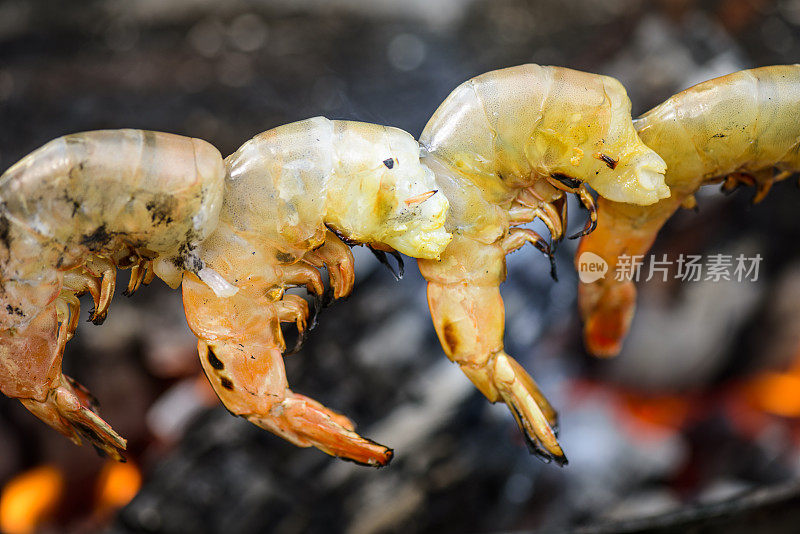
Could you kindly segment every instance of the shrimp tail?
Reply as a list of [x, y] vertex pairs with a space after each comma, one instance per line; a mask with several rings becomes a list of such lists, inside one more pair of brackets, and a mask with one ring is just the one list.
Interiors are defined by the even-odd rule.
[[71, 322], [66, 320], [59, 325], [56, 308], [57, 304], [53, 302], [43, 310], [24, 328], [7, 330], [0, 334], [2, 356], [0, 360], [0, 390], [7, 396], [19, 399], [24, 406], [41, 420], [77, 444], [81, 444], [84, 439], [91, 443], [99, 452], [119, 461], [124, 460], [122, 453], [126, 447], [126, 441], [115, 432], [97, 413], [97, 402], [88, 390], [61, 372], [62, 355], [68, 334], [67, 329]]
[[647, 252], [664, 222], [674, 213], [684, 200], [684, 196], [675, 191], [672, 197], [662, 200], [655, 205], [646, 207], [609, 201], [601, 197], [598, 201], [598, 215], [597, 230], [582, 238], [576, 256], [576, 268], [580, 271], [588, 253], [599, 257], [609, 266], [603, 277], [591, 282], [579, 281], [578, 294], [579, 311], [584, 323], [584, 343], [590, 353], [600, 357], [608, 357], [617, 355], [628, 332], [634, 315], [637, 291], [632, 277], [622, 275], [619, 271], [620, 259], [624, 257], [631, 259]]
[[[515, 236], [508, 248], [498, 243], [486, 245], [463, 236], [455, 236], [453, 245], [446, 250], [440, 261], [419, 260], [420, 271], [428, 281], [428, 301], [435, 328], [447, 357], [459, 365], [462, 371], [486, 397], [491, 402], [504, 402], [509, 408], [531, 451], [546, 462], [553, 461], [562, 466], [567, 464], [567, 459], [557, 439], [557, 414], [528, 373], [510, 356], [503, 350], [504, 306], [498, 287], [505, 277], [505, 255], [512, 249], [522, 245]], [[515, 235], [530, 242], [540, 239], [516, 228]]]
[[623, 341], [629, 330], [635, 312], [636, 296], [636, 288], [632, 280], [617, 283], [607, 284], [596, 283], [579, 285], [579, 302], [580, 310], [584, 323], [584, 342], [587, 349], [591, 354], [600, 357], [609, 357], [617, 355], [621, 350]]
[[[189, 326], [198, 338], [198, 351], [202, 365], [214, 390], [229, 411], [301, 447], [313, 446], [330, 455], [363, 464], [378, 467], [387, 466], [393, 455], [393, 450], [361, 436], [354, 431], [355, 426], [348, 418], [289, 388], [283, 361], [285, 344], [280, 327], [280, 322], [295, 322], [302, 337], [309, 309], [289, 294], [274, 302], [262, 286], [243, 284], [234, 296], [220, 298], [194, 275], [186, 275], [182, 284], [184, 305]], [[305, 284], [312, 293], [321, 295], [324, 290], [319, 271], [306, 263], [300, 263], [283, 267], [283, 282], [295, 285]]]

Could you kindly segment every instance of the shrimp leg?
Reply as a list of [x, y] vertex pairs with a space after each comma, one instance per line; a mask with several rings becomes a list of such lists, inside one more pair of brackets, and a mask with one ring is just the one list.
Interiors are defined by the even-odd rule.
[[332, 232], [326, 230], [325, 242], [320, 248], [306, 253], [303, 257], [305, 261], [318, 268], [325, 265], [328, 271], [334, 300], [345, 297], [352, 292], [355, 278], [354, 271], [354, 260], [350, 248], [337, 236]]
[[[508, 405], [532, 451], [547, 460], [554, 460], [561, 465], [567, 464], [567, 460], [556, 438], [557, 414], [527, 372], [503, 350], [504, 308], [498, 287], [505, 277], [505, 256], [508, 252], [502, 243], [487, 245], [463, 236], [454, 236], [453, 244], [447, 249], [440, 260], [419, 260], [420, 270], [428, 281], [428, 301], [435, 329], [446, 354], [492, 403], [502, 401]], [[536, 245], [540, 241], [527, 234], [509, 240], [509, 247], [515, 249], [522, 245], [519, 239], [531, 240]]]
[[[306, 327], [309, 314], [309, 310], [307, 302], [303, 298], [296, 295], [283, 295], [283, 299], [275, 303], [275, 307], [279, 322], [295, 323], [298, 333], [298, 337], [295, 346], [289, 351], [284, 353], [284, 357], [290, 355], [299, 351], [305, 339], [306, 333]], [[282, 333], [279, 329], [278, 332], [281, 346], [285, 346]]]
[[354, 426], [348, 418], [329, 409], [314, 400], [294, 392], [289, 388], [282, 358], [278, 315], [274, 305], [259, 286], [243, 286], [234, 297], [218, 298], [209, 288], [193, 275], [186, 275], [183, 282], [184, 305], [190, 328], [199, 339], [198, 349], [202, 365], [213, 387], [227, 409], [233, 413], [302, 447], [314, 446], [330, 455], [377, 467], [386, 465], [392, 458], [392, 450], [358, 435], [353, 431]]
[[[96, 256], [94, 256], [87, 261], [83, 268], [85, 272], [99, 281], [99, 291], [95, 299], [95, 307], [90, 313], [90, 321], [96, 325], [101, 325], [106, 319], [109, 307], [114, 294], [116, 282], [116, 265], [108, 259]], [[91, 295], [95, 298], [95, 292]]]

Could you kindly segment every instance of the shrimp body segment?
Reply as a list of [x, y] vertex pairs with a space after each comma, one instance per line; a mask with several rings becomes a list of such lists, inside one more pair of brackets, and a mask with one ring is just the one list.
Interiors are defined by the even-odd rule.
[[701, 83], [673, 96], [633, 122], [641, 139], [667, 161], [666, 182], [672, 192], [671, 196], [648, 207], [601, 198], [599, 208], [598, 231], [583, 238], [578, 251], [577, 262], [583, 252], [593, 252], [608, 262], [610, 275], [593, 283], [579, 285], [579, 308], [584, 321], [584, 340], [589, 351], [600, 356], [611, 356], [619, 352], [633, 316], [636, 293], [633, 281], [617, 281], [613, 275], [619, 256], [645, 255], [662, 226], [680, 206], [694, 207], [694, 192], [704, 185], [722, 182], [723, 191], [730, 191], [741, 185], [754, 185], [757, 189], [753, 202], [759, 202], [774, 183], [800, 171], [800, 125], [796, 119], [800, 114], [800, 65], [765, 67], [742, 71]]
[[350, 419], [289, 388], [282, 358], [286, 346], [279, 323], [293, 322], [302, 335], [308, 324], [309, 307], [301, 297], [284, 292], [288, 287], [303, 286], [320, 301], [324, 290], [318, 267], [327, 266], [334, 299], [349, 295], [354, 284], [353, 259], [348, 244], [366, 244], [380, 250], [396, 250], [415, 257], [438, 259], [452, 237], [445, 227], [448, 201], [437, 189], [433, 173], [419, 162], [419, 144], [403, 130], [358, 122], [334, 121], [319, 117], [282, 126], [256, 136], [225, 160], [227, 171], [224, 200], [217, 229], [198, 248], [204, 270], [183, 277], [183, 300], [189, 326], [197, 336], [202, 365], [222, 402], [231, 412], [300, 446], [314, 446], [330, 454], [368, 465], [383, 466], [392, 458], [392, 451], [357, 434]]
[[0, 175], [0, 357], [0, 392], [19, 400], [35, 415], [78, 443], [84, 438], [116, 459], [126, 444], [97, 414], [92, 396], [81, 386], [60, 372], [64, 346], [76, 330], [80, 304], [76, 296], [88, 292], [94, 300], [93, 321], [100, 323], [105, 317], [114, 290], [117, 267], [132, 267], [130, 293], [157, 274], [173, 285], [180, 283], [180, 271], [197, 264], [193, 249], [215, 228], [221, 203], [225, 168], [219, 152], [205, 141], [169, 134], [136, 130], [109, 130], [68, 135], [45, 144]]
[[532, 449], [546, 459], [563, 464], [567, 461], [554, 433], [557, 414], [522, 367], [503, 350], [504, 310], [499, 287], [506, 277], [505, 256], [529, 242], [552, 258], [551, 246], [537, 232], [516, 227], [540, 218], [548, 227], [553, 245], [563, 237], [566, 225], [566, 192], [574, 193], [590, 213], [588, 225], [579, 235], [592, 231], [595, 218], [594, 203], [584, 184], [588, 184], [604, 197], [640, 205], [650, 205], [670, 196], [664, 180], [665, 163], [655, 152], [644, 145], [635, 132], [630, 115], [630, 102], [624, 89], [615, 79], [561, 68], [524, 65], [483, 74], [464, 83], [451, 93], [426, 125], [420, 140], [424, 150], [423, 163], [434, 171], [438, 185], [451, 204], [446, 227], [455, 236], [440, 259], [419, 259], [420, 269], [428, 282], [428, 299], [435, 328], [446, 353], [489, 400], [507, 403]]

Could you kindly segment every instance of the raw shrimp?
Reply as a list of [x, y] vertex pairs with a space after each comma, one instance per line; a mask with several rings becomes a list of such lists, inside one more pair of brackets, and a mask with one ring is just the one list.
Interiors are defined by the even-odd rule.
[[84, 437], [102, 451], [119, 460], [125, 441], [97, 415], [93, 398], [86, 389], [61, 373], [63, 348], [77, 327], [79, 307], [77, 296], [89, 291], [94, 299], [93, 321], [103, 321], [114, 292], [116, 267], [133, 267], [129, 293], [157, 274], [173, 285], [180, 283], [180, 272], [196, 270], [200, 262], [193, 249], [215, 228], [222, 201], [224, 170], [222, 157], [214, 147], [204, 141], [170, 134], [135, 130], [105, 130], [68, 135], [49, 142], [14, 165], [0, 177], [0, 340], [0, 392], [19, 400], [36, 416], [79, 444]]
[[584, 184], [588, 184], [604, 197], [645, 206], [670, 196], [663, 177], [665, 165], [660, 157], [641, 142], [631, 123], [630, 102], [622, 85], [612, 78], [563, 68], [525, 65], [486, 73], [457, 87], [434, 114], [423, 131], [420, 141], [426, 153], [421, 161], [434, 171], [439, 189], [446, 195], [451, 207], [446, 228], [455, 236], [440, 259], [419, 259], [419, 266], [428, 283], [428, 299], [435, 328], [445, 352], [491, 402], [502, 401], [509, 406], [531, 448], [546, 459], [566, 464], [565, 456], [555, 436], [556, 413], [523, 368], [503, 350], [504, 308], [499, 289], [506, 276], [505, 256], [528, 242], [552, 257], [551, 246], [534, 231], [517, 227], [540, 218], [549, 229], [553, 246], [562, 238], [566, 224], [566, 192], [575, 193], [590, 215], [582, 235], [593, 230], [595, 217], [594, 203]]
[[800, 114], [800, 65], [765, 67], [742, 71], [704, 82], [675, 95], [633, 122], [643, 141], [667, 162], [666, 182], [672, 192], [671, 196], [649, 206], [636, 205], [617, 199], [601, 199], [599, 205], [598, 231], [582, 239], [576, 259], [579, 264], [583, 253], [595, 253], [608, 263], [608, 275], [592, 283], [579, 283], [579, 308], [584, 321], [584, 340], [589, 351], [602, 357], [618, 354], [631, 322], [635, 306], [636, 291], [633, 281], [617, 281], [614, 274], [619, 256], [646, 255], [663, 223], [681, 206], [695, 207], [694, 193], [703, 185], [722, 182], [725, 192], [742, 185], [754, 185], [757, 189], [753, 201], [760, 202], [774, 183], [800, 171], [800, 125], [796, 119]]
[[279, 323], [294, 322], [302, 335], [306, 328], [309, 310], [304, 298], [284, 292], [288, 287], [303, 286], [320, 299], [324, 290], [318, 267], [327, 266], [334, 299], [348, 295], [353, 287], [353, 258], [347, 244], [366, 244], [380, 251], [395, 250], [414, 257], [437, 259], [452, 238], [444, 227], [448, 206], [447, 198], [438, 193], [432, 172], [419, 162], [419, 145], [406, 131], [359, 122], [333, 121], [319, 117], [275, 128], [254, 137], [226, 160], [227, 173], [225, 199], [216, 231], [197, 248], [205, 270], [183, 276], [183, 300], [189, 326], [199, 339], [198, 347], [204, 370], [223, 403], [233, 413], [300, 446], [314, 446], [330, 454], [364, 464], [382, 467], [392, 458], [392, 450], [358, 435], [351, 420], [288, 388], [283, 359], [285, 344]]

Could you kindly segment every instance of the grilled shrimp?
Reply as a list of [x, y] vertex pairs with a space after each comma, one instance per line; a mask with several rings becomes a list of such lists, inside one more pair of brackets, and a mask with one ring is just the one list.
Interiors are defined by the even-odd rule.
[[334, 299], [348, 295], [353, 287], [353, 260], [348, 244], [366, 244], [379, 251], [398, 251], [414, 257], [437, 259], [452, 238], [444, 227], [448, 205], [447, 199], [437, 192], [433, 173], [419, 162], [419, 144], [403, 130], [358, 122], [334, 121], [319, 117], [271, 129], [253, 138], [226, 159], [225, 196], [217, 229], [196, 249], [205, 271], [185, 274], [182, 287], [184, 306], [189, 326], [199, 339], [198, 348], [204, 370], [224, 405], [233, 413], [300, 446], [314, 446], [332, 455], [375, 466], [383, 466], [392, 458], [392, 450], [358, 435], [350, 419], [289, 388], [282, 358], [286, 348], [279, 323], [294, 322], [302, 335], [308, 324], [309, 310], [304, 298], [284, 292], [288, 287], [303, 286], [320, 300], [324, 286], [317, 268], [326, 265]]
[[61, 371], [63, 348], [76, 329], [80, 304], [76, 296], [89, 292], [94, 300], [93, 322], [103, 322], [114, 290], [117, 266], [133, 268], [128, 293], [158, 275], [176, 287], [183, 269], [196, 270], [200, 262], [193, 249], [215, 228], [222, 199], [225, 168], [219, 151], [204, 141], [170, 134], [135, 130], [109, 130], [68, 135], [50, 142], [15, 164], [0, 177], [0, 312], [0, 392], [17, 400], [43, 421], [79, 444], [82, 437], [117, 460], [126, 443], [96, 412], [92, 394]]
[[[723, 191], [730, 191], [741, 185], [756, 185], [755, 202], [762, 200], [774, 183], [800, 171], [800, 126], [797, 121], [800, 111], [800, 65], [765, 67], [742, 71], [701, 83], [673, 96], [633, 122], [641, 139], [667, 161], [666, 182], [672, 193], [670, 197], [649, 206], [634, 205], [614, 199], [600, 199], [598, 230], [581, 241], [577, 258], [580, 263], [581, 254], [591, 252], [600, 256], [609, 264], [609, 273], [614, 273], [618, 257], [642, 255], [648, 251], [661, 227], [680, 206], [695, 207], [694, 193], [703, 185], [722, 182]], [[636, 290], [633, 281], [619, 281], [612, 275], [592, 283], [579, 285], [579, 308], [584, 321], [584, 340], [589, 351], [600, 356], [611, 356], [619, 352], [634, 313]]]
[[548, 227], [553, 245], [562, 238], [566, 224], [566, 192], [575, 193], [590, 213], [586, 228], [574, 238], [592, 231], [596, 213], [585, 183], [607, 199], [649, 206], [670, 195], [662, 177], [666, 166], [661, 158], [641, 142], [631, 123], [629, 98], [616, 79], [562, 68], [525, 65], [486, 73], [458, 86], [437, 110], [422, 133], [423, 163], [434, 171], [438, 186], [451, 204], [446, 229], [453, 233], [453, 240], [439, 259], [419, 259], [419, 268], [428, 282], [428, 300], [436, 332], [446, 353], [491, 402], [502, 401], [508, 405], [532, 450], [545, 459], [563, 464], [567, 461], [554, 433], [557, 414], [522, 367], [503, 350], [504, 310], [499, 287], [506, 277], [505, 256], [529, 242], [552, 258], [552, 249], [539, 234], [519, 226], [540, 218]]

